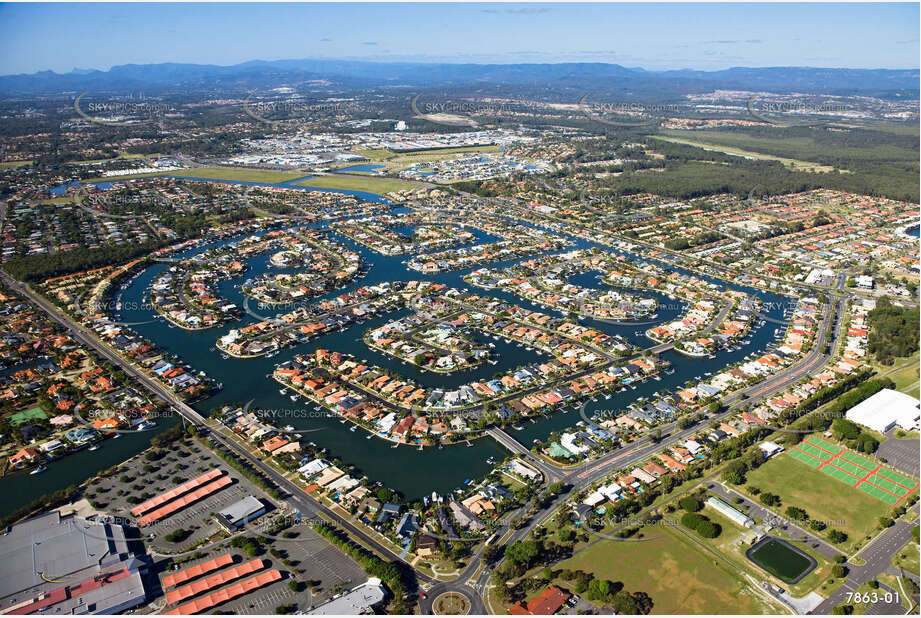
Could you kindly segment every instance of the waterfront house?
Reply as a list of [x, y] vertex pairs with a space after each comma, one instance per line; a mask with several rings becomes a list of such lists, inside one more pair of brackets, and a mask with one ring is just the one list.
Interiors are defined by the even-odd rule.
[[381, 524], [388, 522], [390, 519], [398, 517], [402, 510], [402, 506], [398, 504], [387, 502], [385, 502], [381, 507], [375, 522]]
[[31, 447], [26, 447], [17, 452], [9, 458], [9, 463], [12, 468], [16, 469], [30, 464], [41, 457], [39, 451]]
[[476, 531], [480, 531], [486, 528], [485, 524], [465, 506], [453, 499], [449, 505], [456, 521], [459, 526]]

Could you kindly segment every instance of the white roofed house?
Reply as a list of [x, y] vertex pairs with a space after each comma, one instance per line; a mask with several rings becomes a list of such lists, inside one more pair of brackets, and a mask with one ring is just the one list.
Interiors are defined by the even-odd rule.
[[587, 496], [582, 503], [592, 507], [595, 507], [604, 502], [607, 501], [607, 497], [597, 491], [594, 491]]
[[318, 458], [303, 464], [297, 471], [306, 479], [308, 479], [318, 474], [331, 465], [324, 460]]
[[599, 487], [598, 492], [612, 502], [615, 502], [621, 498], [623, 490], [621, 486], [616, 483], [611, 483], [610, 485]]
[[759, 448], [763, 454], [766, 459], [778, 454], [784, 450], [784, 448], [774, 442], [770, 441], [765, 441], [760, 444]]
[[560, 436], [560, 444], [567, 450], [576, 454], [581, 454], [589, 451], [590, 449], [586, 446], [579, 444], [575, 444], [578, 437], [576, 434], [570, 433], [565, 433]]
[[359, 485], [359, 481], [346, 474], [340, 477], [326, 486], [326, 489], [331, 492], [337, 491], [342, 492], [346, 492]]

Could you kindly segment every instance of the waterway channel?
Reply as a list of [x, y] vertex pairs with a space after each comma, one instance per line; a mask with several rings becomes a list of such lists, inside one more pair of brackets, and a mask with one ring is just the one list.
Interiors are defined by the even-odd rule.
[[[544, 358], [538, 353], [473, 333], [478, 341], [495, 343], [493, 359], [500, 362], [449, 375], [426, 372], [365, 347], [360, 338], [365, 331], [407, 313], [394, 312], [315, 339], [306, 344], [283, 350], [274, 356], [245, 359], [226, 358], [214, 348], [217, 337], [257, 319], [247, 314], [241, 320], [208, 330], [188, 331], [173, 327], [146, 308], [151, 282], [171, 265], [157, 262], [130, 280], [115, 294], [125, 308], [115, 316], [142, 334], [224, 385], [221, 392], [193, 406], [206, 416], [213, 407], [251, 402], [252, 409], [290, 412], [288, 422], [275, 421], [280, 427], [288, 424], [305, 432], [302, 438], [328, 450], [328, 454], [356, 467], [373, 481], [378, 481], [412, 499], [434, 492], [445, 494], [490, 471], [487, 458], [502, 459], [507, 452], [491, 438], [440, 448], [399, 447], [378, 438], [367, 439], [364, 430], [350, 431], [351, 425], [303, 411], [313, 408], [280, 395], [277, 383], [269, 377], [276, 365], [297, 355], [320, 347], [355, 355], [428, 386], [451, 387]], [[763, 303], [762, 317], [768, 318], [764, 325], [754, 327], [739, 351], [720, 351], [716, 358], [692, 358], [670, 351], [661, 356], [672, 363], [673, 374], [661, 375], [661, 381], [650, 380], [586, 406], [588, 413], [622, 411], [639, 398], [673, 390], [775, 344], [786, 323], [784, 309], [792, 304], [786, 297], [703, 276], [720, 285], [758, 295]], [[107, 440], [99, 450], [74, 453], [50, 465], [42, 475], [11, 474], [0, 480], [5, 497], [0, 514], [6, 514], [44, 494], [81, 481], [145, 449], [155, 432]], [[324, 297], [333, 297], [361, 286], [386, 281], [425, 279], [499, 298], [540, 312], [560, 314], [501, 290], [482, 290], [462, 280], [471, 269], [426, 276], [407, 269], [404, 263], [410, 256], [382, 256], [334, 233], [333, 238], [362, 254], [368, 274]], [[574, 408], [523, 424], [509, 433], [525, 445], [547, 437], [551, 432], [574, 426], [580, 419]], [[219, 288], [222, 296], [242, 307], [245, 301], [239, 284], [264, 272], [285, 272], [268, 265], [269, 252], [247, 258], [247, 272], [234, 279], [221, 281]], [[642, 333], [653, 324], [617, 324], [586, 319], [581, 322], [644, 348], [653, 345]], [[647, 290], [632, 290], [640, 295], [655, 296], [660, 303], [655, 323], [667, 322], [684, 313], [680, 302]], [[586, 287], [602, 287], [594, 272], [576, 275], [570, 281]], [[200, 245], [177, 257], [191, 255], [235, 240]], [[588, 248], [600, 245], [573, 238], [572, 248]], [[499, 240], [476, 230], [477, 243]], [[502, 268], [527, 257], [487, 265], [493, 269]], [[654, 260], [617, 251], [640, 262]], [[279, 311], [265, 308], [259, 311], [270, 317]], [[159, 422], [162, 429], [174, 422], [167, 419]], [[363, 199], [371, 199], [371, 194], [357, 192]]]

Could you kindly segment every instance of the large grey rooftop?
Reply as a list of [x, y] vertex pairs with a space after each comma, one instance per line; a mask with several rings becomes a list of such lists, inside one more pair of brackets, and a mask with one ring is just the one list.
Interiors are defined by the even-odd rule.
[[[60, 512], [54, 511], [14, 525], [0, 537], [0, 610], [29, 600], [41, 594], [66, 585], [74, 585], [103, 572], [115, 571], [124, 566], [142, 566], [129, 551], [124, 529], [120, 526], [73, 516], [61, 517]], [[139, 576], [135, 573], [130, 577], [107, 585], [87, 595], [98, 602], [107, 599], [143, 597], [143, 586]]]

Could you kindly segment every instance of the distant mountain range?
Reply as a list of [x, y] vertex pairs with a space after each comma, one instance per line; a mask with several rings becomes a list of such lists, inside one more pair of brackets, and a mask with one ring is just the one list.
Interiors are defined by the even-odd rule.
[[32, 74], [0, 76], [0, 95], [11, 96], [88, 92], [142, 91], [149, 94], [182, 91], [245, 91], [283, 86], [317, 89], [328, 83], [331, 89], [405, 87], [428, 88], [488, 88], [492, 86], [516, 86], [532, 92], [576, 91], [598, 93], [656, 94], [663, 97], [722, 89], [776, 92], [918, 98], [920, 70], [810, 68], [806, 67], [734, 68], [718, 71], [679, 70], [653, 71], [601, 63], [513, 64], [445, 64], [320, 60], [304, 60], [253, 61], [227, 66], [169, 63], [117, 66], [107, 71], [80, 69], [64, 74], [45, 71]]

